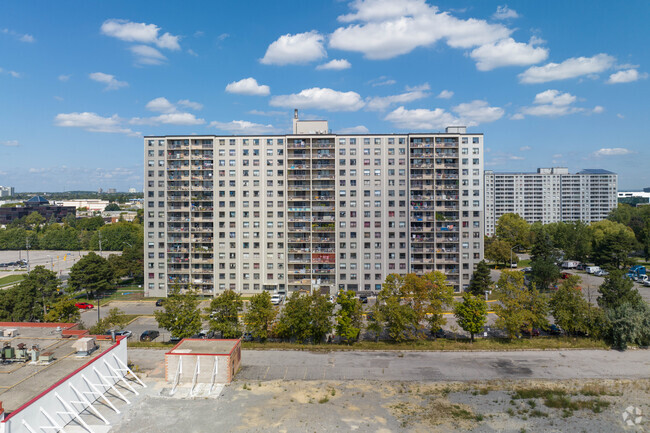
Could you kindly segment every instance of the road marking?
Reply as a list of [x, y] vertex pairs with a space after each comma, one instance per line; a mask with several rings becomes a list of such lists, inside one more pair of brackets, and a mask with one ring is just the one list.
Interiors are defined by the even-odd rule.
[[267, 369], [263, 379], [266, 379], [267, 376], [270, 368], [270, 366], [267, 366]]

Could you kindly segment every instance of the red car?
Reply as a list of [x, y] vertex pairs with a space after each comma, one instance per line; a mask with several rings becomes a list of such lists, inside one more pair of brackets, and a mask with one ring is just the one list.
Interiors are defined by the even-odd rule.
[[94, 307], [94, 305], [89, 303], [81, 302], [80, 303], [76, 303], [75, 306], [80, 309], [93, 309]]

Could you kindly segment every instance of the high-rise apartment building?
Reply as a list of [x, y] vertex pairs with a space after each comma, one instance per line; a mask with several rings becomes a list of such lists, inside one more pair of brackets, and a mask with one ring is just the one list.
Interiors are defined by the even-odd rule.
[[2, 186], [0, 186], [0, 197], [10, 197], [14, 195], [14, 187]]
[[336, 135], [330, 132], [326, 121], [300, 121], [295, 114], [293, 134], [261, 136], [175, 136], [145, 137], [145, 287], [147, 296], [165, 296], [171, 284], [191, 285], [207, 295], [217, 295], [228, 288], [250, 295], [265, 290], [319, 290], [334, 293], [343, 288], [359, 291], [379, 290], [387, 274], [442, 270], [457, 291], [468, 285], [475, 264], [483, 258], [483, 134], [467, 134], [464, 127], [449, 127], [445, 133]]
[[496, 223], [501, 216], [507, 213], [516, 213], [530, 223], [539, 221], [545, 224], [562, 221], [582, 221], [587, 223], [605, 219], [611, 210], [617, 206], [617, 174], [601, 169], [586, 169], [571, 175], [567, 168], [539, 168], [536, 173], [499, 173], [485, 170], [485, 233], [490, 236], [495, 233]]

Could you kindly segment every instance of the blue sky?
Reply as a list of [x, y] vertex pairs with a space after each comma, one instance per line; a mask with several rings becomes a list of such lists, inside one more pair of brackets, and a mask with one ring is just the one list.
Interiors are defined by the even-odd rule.
[[567, 166], [571, 169], [603, 168], [618, 172], [621, 190], [650, 186], [647, 157], [650, 132], [648, 20], [650, 1], [630, 0], [624, 3], [587, 0], [513, 1], [509, 2], [396, 0], [334, 1], [221, 2], [99, 1], [5, 1], [0, 4], [0, 183], [13, 186], [19, 191], [47, 191], [142, 188], [142, 135], [289, 133], [293, 108], [300, 108], [302, 118], [327, 118], [334, 132], [375, 132], [442, 131], [447, 124], [467, 124], [470, 131], [485, 133], [486, 168], [502, 171], [534, 170], [541, 166]]

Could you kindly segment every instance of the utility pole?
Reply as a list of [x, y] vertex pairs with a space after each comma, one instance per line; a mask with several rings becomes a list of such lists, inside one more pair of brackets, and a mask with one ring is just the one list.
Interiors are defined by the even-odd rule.
[[27, 267], [28, 273], [30, 272], [30, 268], [29, 251], [29, 246], [30, 248], [29, 240], [30, 239], [26, 238], [26, 251], [27, 263]]
[[[97, 305], [97, 312], [98, 314], [97, 319], [98, 324], [100, 320], [100, 308], [101, 296], [98, 290], [97, 296], [98, 294]], [[101, 231], [98, 230], [99, 241], [100, 257], [104, 257], [102, 255], [102, 246]]]

